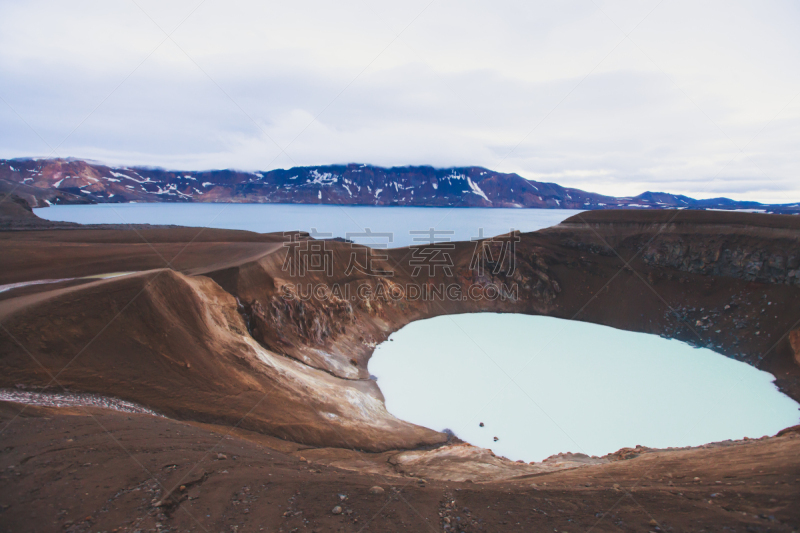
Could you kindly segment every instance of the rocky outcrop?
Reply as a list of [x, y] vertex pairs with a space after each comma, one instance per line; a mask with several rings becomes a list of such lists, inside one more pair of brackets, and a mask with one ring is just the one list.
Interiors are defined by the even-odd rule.
[[753, 214], [741, 214], [729, 224], [724, 223], [728, 213], [674, 212], [652, 213], [638, 213], [634, 222], [621, 223], [599, 213], [587, 213], [571, 217], [559, 225], [543, 231], [558, 237], [563, 246], [591, 254], [611, 257], [626, 249], [625, 258], [635, 254], [648, 266], [675, 270], [695, 274], [730, 277], [750, 281], [800, 286], [800, 220], [789, 217], [765, 217]]
[[[250, 318], [251, 331], [256, 338], [266, 345], [274, 345], [274, 349], [285, 349], [291, 347], [293, 338], [299, 337], [314, 345], [324, 346], [326, 342], [340, 334], [346, 333], [348, 325], [354, 322], [353, 306], [348, 302], [335, 295], [323, 300], [316, 298], [303, 300], [295, 288], [286, 287], [280, 296], [271, 296], [266, 310], [259, 300], [255, 300], [243, 307], [243, 314]], [[273, 335], [279, 341], [274, 344]]]
[[[367, 248], [349, 243], [327, 242], [326, 249], [335, 268], [330, 273], [314, 271], [295, 277], [282, 267], [287, 264], [288, 247], [238, 267], [206, 273], [240, 301], [239, 309], [252, 337], [266, 348], [342, 378], [353, 379], [368, 379], [367, 363], [375, 346], [386, 339], [390, 333], [413, 321], [449, 313], [491, 311], [549, 312], [562, 289], [557, 277], [548, 264], [551, 253], [542, 247], [523, 242], [519, 235], [492, 238], [475, 243], [460, 243], [447, 253], [453, 269], [415, 272], [416, 254], [406, 249], [388, 249], [386, 257], [374, 266], [383, 273], [379, 275], [347, 270], [352, 254], [363, 255]], [[513, 260], [509, 251], [512, 240], [516, 244]]]
[[800, 330], [794, 330], [789, 333], [789, 339], [792, 350], [794, 353], [794, 358], [796, 363], [800, 366]]
[[643, 250], [642, 257], [648, 265], [673, 268], [681, 271], [709, 275], [735, 277], [743, 280], [783, 284], [800, 285], [800, 245], [797, 241], [785, 240], [771, 241], [768, 248], [761, 242], [748, 239], [744, 242], [726, 239], [715, 242], [704, 239], [670, 236], [655, 240]]
[[422, 450], [406, 451], [392, 456], [387, 460], [399, 474], [412, 477], [436, 479], [459, 482], [488, 482], [500, 480], [523, 480], [539, 475], [565, 469], [607, 463], [606, 459], [590, 458], [588, 456], [576, 457], [572, 454], [551, 457], [541, 462], [526, 463], [522, 461], [512, 461], [506, 458], [496, 456], [491, 450], [477, 447], [462, 443], [446, 445], [430, 451]]
[[[33, 213], [29, 201], [19, 195], [10, 193], [0, 193], [0, 231], [16, 230], [39, 229], [58, 227], [77, 227], [77, 224], [67, 223], [55, 223], [41, 219]], [[13, 187], [8, 187], [9, 190], [13, 190]]]

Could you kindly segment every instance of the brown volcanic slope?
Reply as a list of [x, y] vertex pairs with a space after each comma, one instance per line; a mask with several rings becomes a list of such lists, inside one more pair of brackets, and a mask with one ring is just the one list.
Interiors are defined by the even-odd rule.
[[[680, 212], [586, 212], [554, 228], [520, 236], [514, 272], [502, 267], [497, 274], [470, 269], [474, 243], [459, 243], [453, 253], [453, 275], [412, 276], [414, 250], [391, 249], [382, 265], [392, 277], [343, 272], [354, 249], [347, 243], [325, 242], [335, 266], [332, 277], [315, 271], [298, 280], [282, 269], [287, 251], [277, 235], [192, 228], [35, 230], [1, 232], [0, 284], [134, 271], [142, 272], [111, 279], [77, 279], [0, 291], [0, 387], [90, 392], [136, 402], [170, 417], [124, 416], [104, 411], [54, 410], [8, 408], [3, 428], [5, 488], [1, 503], [15, 529], [73, 528], [120, 527], [127, 518], [143, 515], [149, 528], [158, 520], [172, 528], [191, 528], [196, 514], [212, 527], [267, 525], [271, 529], [306, 526], [357, 531], [377, 513], [371, 530], [420, 529], [422, 524], [467, 531], [521, 529], [543, 526], [587, 528], [599, 520], [598, 530], [640, 530], [654, 520], [665, 530], [735, 524], [787, 532], [798, 526], [799, 446], [794, 433], [762, 441], [679, 451], [631, 451], [596, 460], [567, 457], [536, 465], [518, 465], [471, 447], [446, 442], [446, 435], [394, 419], [384, 408], [381, 393], [366, 371], [374, 344], [412, 320], [455, 312], [512, 311], [578, 319], [672, 337], [706, 346], [776, 374], [781, 390], [800, 400], [800, 369], [791, 340], [800, 326], [797, 267], [800, 233], [796, 217]], [[516, 297], [508, 301], [313, 298], [288, 300], [283, 296], [293, 284], [310, 282], [354, 294], [359, 285], [379, 294], [408, 286], [451, 284], [461, 289], [518, 284]], [[218, 442], [239, 461], [209, 462], [206, 452]], [[185, 474], [186, 491], [176, 491], [167, 506], [153, 507]], [[353, 514], [330, 515], [339, 491], [350, 493], [341, 505]], [[365, 488], [382, 481], [386, 495], [366, 495]], [[238, 427], [232, 440], [213, 437], [233, 426]], [[434, 481], [419, 488], [418, 476], [459, 482]], [[205, 476], [192, 466], [204, 457]], [[80, 491], [59, 490], [61, 479]], [[395, 500], [390, 486], [402, 487], [409, 482]], [[37, 496], [42, 485], [53, 494]]]
[[[687, 450], [647, 452], [632, 458], [602, 465], [546, 473], [524, 479], [479, 484], [430, 480], [387, 473], [388, 468], [368, 470], [367, 464], [386, 465], [382, 457], [367, 457], [356, 472], [302, 459], [310, 451], [288, 443], [225, 428], [96, 409], [77, 410], [28, 407], [19, 417], [19, 404], [0, 404], [0, 425], [9, 427], [3, 433], [4, 452], [0, 455], [0, 529], [7, 531], [251, 531], [382, 532], [405, 531], [523, 532], [540, 531], [713, 531], [796, 532], [800, 517], [798, 510], [800, 434], [792, 431], [781, 437]], [[370, 493], [373, 486], [382, 487], [384, 493]], [[343, 509], [338, 516], [331, 512], [336, 505]]]
[[429, 166], [383, 167], [356, 164], [303, 167], [256, 172], [230, 170], [182, 171], [142, 167], [110, 167], [99, 163], [70, 159], [18, 159], [0, 161], [0, 192], [13, 191], [37, 208], [55, 204], [142, 202], [219, 202], [407, 206], [510, 207], [595, 210], [614, 209], [654, 209], [677, 208], [702, 209], [755, 209], [773, 213], [800, 214], [800, 203], [772, 205], [718, 198], [702, 200], [662, 192], [646, 192], [634, 197], [613, 197], [548, 183], [528, 180], [516, 174], [501, 173], [480, 167], [435, 168]]

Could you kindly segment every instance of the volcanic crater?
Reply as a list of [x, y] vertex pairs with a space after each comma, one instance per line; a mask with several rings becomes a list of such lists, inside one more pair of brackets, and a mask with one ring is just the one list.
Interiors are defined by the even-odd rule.
[[[454, 243], [452, 272], [415, 272], [412, 248], [385, 249], [375, 265], [389, 277], [345, 268], [353, 254], [367, 251], [348, 242], [324, 241], [332, 271], [307, 270], [299, 280], [287, 270], [286, 236], [217, 229], [145, 226], [80, 226], [39, 220], [21, 198], [2, 201], [0, 286], [16, 285], [0, 292], [0, 388], [10, 391], [0, 404], [3, 428], [1, 514], [9, 530], [216, 530], [419, 531], [495, 531], [540, 529], [661, 530], [741, 528], [750, 531], [795, 531], [800, 523], [800, 430], [793, 426], [772, 437], [669, 450], [627, 448], [600, 458], [564, 453], [533, 464], [514, 462], [459, 441], [457, 437], [398, 420], [386, 410], [380, 389], [366, 368], [375, 346], [409, 322], [447, 314], [479, 312], [513, 312], [578, 320], [667, 337], [707, 348], [774, 374], [780, 391], [800, 401], [800, 217], [702, 211], [587, 211], [547, 230], [486, 240], [496, 255], [506, 242], [516, 242], [514, 269], [485, 258], [475, 265], [475, 242]], [[410, 298], [407, 287], [455, 286], [464, 295], [473, 287], [492, 287], [506, 298]], [[53, 393], [117, 399], [156, 413], [117, 410], [112, 403], [56, 405], [35, 400]], [[292, 238], [299, 243], [320, 242], [299, 231]], [[102, 280], [90, 276], [129, 273]]]

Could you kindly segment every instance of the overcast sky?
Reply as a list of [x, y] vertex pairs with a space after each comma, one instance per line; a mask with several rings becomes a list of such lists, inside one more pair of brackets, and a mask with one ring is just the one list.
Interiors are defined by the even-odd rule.
[[0, 157], [51, 156], [88, 158], [115, 164], [142, 164], [184, 169], [232, 168], [255, 169], [352, 162], [386, 165], [429, 164], [436, 166], [476, 165], [607, 194], [637, 194], [646, 190], [780, 202], [800, 199], [800, 2], [640, 1], [479, 2], [442, 0], [378, 2], [186, 0], [3, 1], [0, 5]]

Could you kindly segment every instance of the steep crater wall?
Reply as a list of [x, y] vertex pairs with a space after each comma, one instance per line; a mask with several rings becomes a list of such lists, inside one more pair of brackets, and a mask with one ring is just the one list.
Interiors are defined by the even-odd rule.
[[[625, 213], [608, 220], [573, 221], [544, 231], [520, 235], [514, 246], [514, 265], [498, 261], [504, 239], [457, 243], [449, 250], [451, 268], [416, 272], [417, 260], [432, 249], [390, 249], [373, 266], [384, 274], [372, 275], [348, 267], [353, 253], [362, 254], [366, 249], [341, 242], [325, 242], [332, 269], [294, 275], [286, 268], [288, 248], [264, 242], [263, 253], [246, 253], [237, 261], [224, 260], [235, 249], [218, 229], [212, 242], [193, 242], [185, 273], [153, 270], [139, 275], [0, 301], [0, 314], [12, 337], [2, 336], [3, 387], [48, 385], [53, 374], [71, 390], [118, 396], [176, 417], [233, 424], [300, 443], [377, 451], [445, 443], [444, 435], [397, 420], [385, 411], [380, 391], [366, 369], [374, 348], [394, 331], [415, 320], [447, 314], [484, 311], [539, 314], [665, 336], [708, 347], [776, 375], [779, 389], [800, 400], [800, 367], [797, 360], [800, 288], [794, 284], [744, 279], [713, 268], [695, 272], [644, 259], [644, 249], [668, 249], [678, 239], [698, 246], [705, 240], [757, 244], [759, 250], [779, 250], [798, 228], [773, 217], [743, 216], [728, 224], [710, 212], [707, 220], [670, 221], [665, 214]], [[84, 230], [65, 230], [45, 235], [30, 231], [35, 246], [20, 249], [28, 269], [59, 274], [46, 252], [64, 249], [65, 239], [81, 240]], [[109, 240], [137, 237], [133, 232], [110, 232], [98, 243], [96, 231], [71, 248], [71, 268], [96, 268], [97, 254], [109, 246]], [[153, 249], [125, 244], [127, 265]], [[505, 298], [470, 298], [471, 288], [498, 293], [513, 286]], [[433, 297], [414, 297], [411, 288], [424, 289]], [[232, 231], [236, 239], [263, 238]], [[361, 298], [358, 287], [367, 287], [369, 296]], [[485, 245], [489, 255], [475, 255]], [[711, 226], [726, 230], [724, 238]]]

